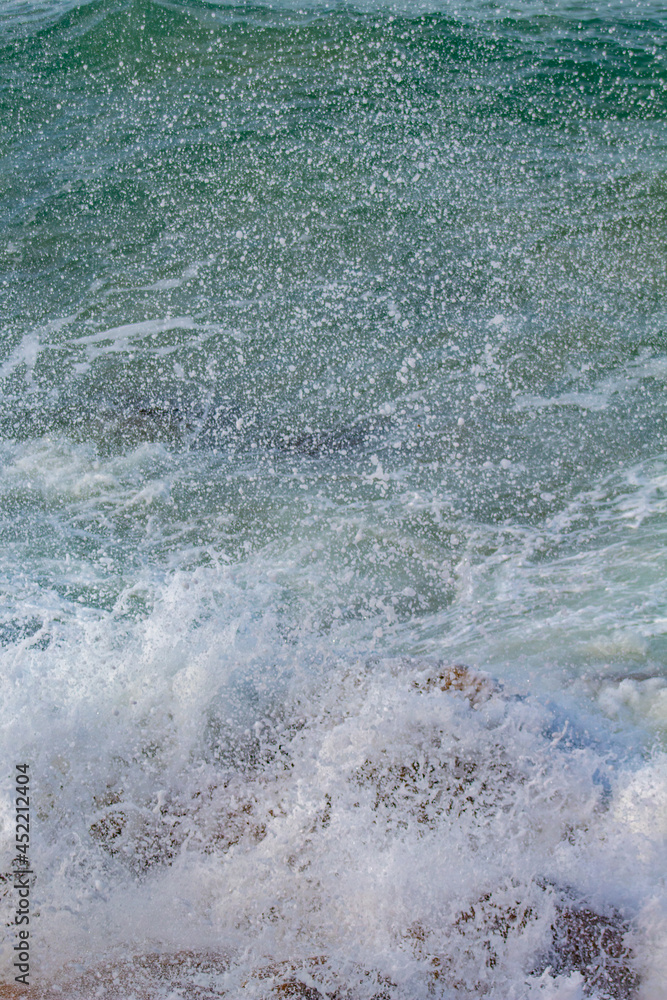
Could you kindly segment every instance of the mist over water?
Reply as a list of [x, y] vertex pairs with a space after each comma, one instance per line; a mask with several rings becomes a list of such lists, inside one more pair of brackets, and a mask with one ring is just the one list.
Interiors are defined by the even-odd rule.
[[[217, 996], [661, 1000], [665, 984], [667, 784], [667, 270], [667, 19], [659, 3], [226, 4], [205, 2], [10, 0], [0, 10], [0, 664], [2, 760], [30, 762], [33, 785], [34, 977], [55, 985], [101, 969], [78, 995]], [[4, 872], [14, 851], [10, 782], [0, 790]], [[14, 931], [8, 926], [0, 954], [8, 970]], [[135, 956], [132, 976], [108, 978]], [[587, 953], [586, 935], [607, 943]]]

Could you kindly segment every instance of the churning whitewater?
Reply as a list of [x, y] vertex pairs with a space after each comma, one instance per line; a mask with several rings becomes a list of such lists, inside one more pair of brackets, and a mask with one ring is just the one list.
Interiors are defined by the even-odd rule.
[[[0, 11], [0, 659], [1, 997], [20, 996], [14, 953], [24, 955], [37, 998], [402, 1000], [664, 1000], [667, 980], [667, 160], [667, 14], [657, 2], [382, 2], [228, 3], [218, 0], [7, 0]], [[18, 937], [16, 881], [17, 765], [29, 775], [30, 936]]]

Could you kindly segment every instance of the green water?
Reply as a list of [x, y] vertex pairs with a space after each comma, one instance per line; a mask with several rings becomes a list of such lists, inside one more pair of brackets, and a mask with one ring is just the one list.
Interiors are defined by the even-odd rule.
[[[8, 0], [0, 11], [0, 634], [8, 748], [24, 744], [46, 774], [62, 774], [63, 808], [44, 823], [53, 852], [71, 824], [90, 869], [106, 872], [90, 821], [122, 760], [123, 794], [150, 810], [146, 759], [167, 791], [189, 786], [198, 765], [249, 745], [244, 713], [285, 699], [288, 684], [324, 690], [354, 664], [389, 655], [433, 655], [482, 667], [523, 696], [550, 697], [563, 713], [582, 713], [603, 757], [627, 752], [660, 761], [667, 728], [667, 396], [667, 15], [661, 3], [232, 4], [155, 0]], [[605, 861], [568, 861], [553, 882], [591, 881], [636, 852], [627, 785], [614, 801], [629, 825]], [[650, 896], [651, 877], [620, 872], [606, 898], [636, 917]], [[402, 703], [389, 680], [375, 707], [341, 693], [340, 718], [367, 713], [379, 730]], [[500, 961], [494, 987], [524, 998], [522, 973]], [[191, 911], [232, 947], [200, 892]], [[442, 863], [436, 846], [409, 855], [429, 873]], [[518, 760], [525, 752], [519, 713], [506, 733]], [[269, 897], [256, 890], [257, 924], [268, 935]], [[47, 894], [56, 910], [71, 898], [54, 875]], [[541, 846], [531, 857], [542, 878], [556, 848]], [[32, 705], [35, 729], [17, 737], [18, 721]], [[550, 826], [524, 804], [527, 827]], [[347, 811], [353, 844], [367, 843]], [[60, 779], [43, 778], [55, 802]], [[304, 954], [320, 954], [316, 935]]]
[[[0, 423], [11, 455], [54, 448], [104, 470], [79, 499], [17, 473], [6, 480], [6, 528], [16, 558], [54, 560], [74, 552], [106, 580], [84, 599], [108, 608], [118, 596], [99, 559], [144, 564], [221, 547], [228, 558], [317, 536], [336, 566], [347, 559], [364, 592], [400, 592], [417, 577], [424, 597], [399, 617], [429, 631], [428, 615], [451, 603], [462, 552], [481, 559], [503, 547], [508, 533], [546, 535], [533, 558], [569, 555], [612, 529], [590, 493], [624, 490], [629, 470], [664, 453], [665, 179], [666, 38], [660, 9], [556, 9], [380, 10], [98, 2], [80, 5], [7, 5], [3, 17], [0, 185], [3, 208], [2, 326], [5, 357]], [[334, 588], [356, 618], [365, 599], [342, 582]], [[586, 530], [560, 531], [553, 525], [574, 505]], [[123, 456], [143, 447], [146, 453], [123, 474]], [[350, 543], [368, 521], [371, 542]], [[369, 572], [369, 551], [386, 549]]]

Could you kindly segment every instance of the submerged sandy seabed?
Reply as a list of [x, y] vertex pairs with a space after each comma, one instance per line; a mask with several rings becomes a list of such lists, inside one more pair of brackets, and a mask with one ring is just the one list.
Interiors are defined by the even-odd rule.
[[[124, 962], [106, 963], [77, 976], [65, 973], [61, 981], [28, 989], [12, 985], [0, 984], [0, 999], [15, 1000], [20, 997], [38, 1000], [82, 1000], [103, 996], [111, 1000], [175, 1000], [179, 997], [203, 1000], [241, 995], [256, 1000], [274, 998], [310, 1000], [389, 1000], [396, 995], [396, 983], [376, 972], [352, 967], [344, 973], [334, 971], [324, 956], [300, 962], [283, 962], [267, 964], [242, 977], [230, 975], [230, 965], [222, 956], [208, 953], [183, 952], [179, 953], [141, 955]], [[632, 954], [624, 939], [628, 928], [622, 923], [588, 911], [564, 913], [557, 935], [561, 935], [560, 960], [577, 969], [574, 973], [560, 978], [564, 988], [543, 994], [552, 997], [572, 998], [592, 994], [622, 1000], [636, 996], [639, 979], [633, 965]], [[439, 959], [433, 955], [429, 996], [451, 996], [450, 990], [440, 993], [440, 980], [445, 978]], [[496, 920], [507, 921], [508, 927], [516, 922], [516, 913], [495, 914]], [[418, 931], [414, 931], [416, 943], [424, 938]], [[596, 984], [601, 987], [602, 992], [595, 993]], [[473, 913], [463, 916], [473, 920]], [[541, 984], [548, 985], [544, 975]]]

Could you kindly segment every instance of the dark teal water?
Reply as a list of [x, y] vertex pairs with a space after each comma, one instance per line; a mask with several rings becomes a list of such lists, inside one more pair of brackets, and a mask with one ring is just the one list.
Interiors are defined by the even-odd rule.
[[[401, 996], [580, 997], [574, 966], [546, 972], [551, 899], [531, 903], [541, 923], [489, 961], [488, 927], [441, 946], [457, 972], [433, 986], [431, 959], [408, 943], [407, 925], [459, 926], [451, 915], [498, 886], [573, 885], [633, 920], [646, 1000], [660, 997], [660, 947], [646, 929], [664, 925], [664, 886], [654, 891], [661, 839], [645, 849], [643, 875], [624, 871], [638, 841], [665, 829], [667, 434], [667, 11], [658, 3], [256, 4], [6, 0], [0, 12], [0, 575], [5, 747], [21, 746], [42, 777], [44, 912], [76, 914], [57, 948], [49, 916], [42, 924], [44, 969], [74, 955], [85, 923], [100, 954], [135, 932], [137, 949], [193, 947], [182, 921], [164, 917], [164, 900], [182, 896], [173, 859], [160, 837], [122, 820], [125, 858], [99, 831], [99, 810], [114, 802], [152, 816], [165, 796], [184, 802], [200, 780], [218, 788], [240, 769], [265, 782], [254, 803], [275, 843], [242, 835], [236, 862], [221, 846], [208, 813], [177, 856], [193, 884], [191, 936], [219, 952], [280, 958], [330, 953], [385, 972]], [[382, 753], [402, 754], [428, 725], [401, 686], [412, 669], [385, 666], [395, 656], [442, 658], [484, 668], [530, 702], [533, 722], [505, 702], [504, 740], [515, 766], [528, 755], [554, 776], [558, 799], [513, 805], [519, 824], [480, 834], [476, 819], [432, 828], [424, 844], [412, 800], [403, 802], [401, 862], [395, 840], [374, 842], [376, 819], [358, 819], [349, 782], [332, 791], [336, 740], [362, 747], [395, 718]], [[341, 833], [304, 846], [314, 882], [277, 875], [306, 836], [295, 804], [302, 793], [314, 816], [326, 796], [340, 803]], [[299, 776], [278, 808], [265, 788], [276, 776], [260, 753], [295, 713], [306, 729], [289, 751]], [[565, 774], [541, 711], [588, 732], [581, 775]], [[473, 757], [491, 760], [492, 714], [461, 725]], [[589, 776], [621, 755], [604, 821], [591, 804], [602, 786]], [[347, 931], [330, 927], [312, 900], [318, 877], [326, 913], [343, 906]], [[398, 867], [422, 873], [404, 883], [400, 918], [390, 913]], [[461, 884], [440, 872], [448, 844], [463, 858]], [[55, 860], [70, 834], [79, 839], [64, 876]], [[274, 865], [266, 887], [248, 888], [262, 864]], [[383, 858], [384, 874], [361, 889], [375, 858]], [[497, 866], [490, 860], [497, 837], [508, 845]], [[331, 867], [355, 873], [344, 892]], [[97, 878], [101, 901], [81, 886]]]

